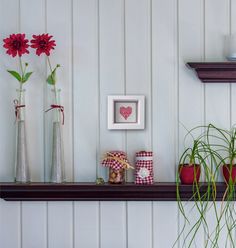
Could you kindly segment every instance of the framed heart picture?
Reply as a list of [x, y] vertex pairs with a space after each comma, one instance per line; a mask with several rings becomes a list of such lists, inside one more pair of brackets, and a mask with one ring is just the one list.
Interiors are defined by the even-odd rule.
[[111, 95], [113, 96], [108, 96], [108, 129], [115, 129], [119, 130], [124, 129], [144, 129], [145, 127], [145, 117], [144, 119], [145, 111], [145, 97], [141, 95], [135, 96], [130, 95], [128, 96], [123, 96]]

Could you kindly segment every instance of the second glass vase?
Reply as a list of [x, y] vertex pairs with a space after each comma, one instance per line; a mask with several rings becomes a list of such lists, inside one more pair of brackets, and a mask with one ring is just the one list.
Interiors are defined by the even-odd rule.
[[51, 172], [51, 176], [50, 181], [54, 183], [61, 183], [66, 181], [65, 174], [65, 170], [64, 151], [63, 134], [62, 129], [64, 122], [64, 111], [63, 106], [60, 105], [60, 89], [53, 89], [51, 92], [52, 95], [51, 100], [52, 98], [51, 109], [53, 113], [52, 122], [52, 153]]

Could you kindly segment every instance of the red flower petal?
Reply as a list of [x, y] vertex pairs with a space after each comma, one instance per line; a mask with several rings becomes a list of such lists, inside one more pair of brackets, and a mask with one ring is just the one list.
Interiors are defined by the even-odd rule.
[[35, 35], [31, 36], [34, 38], [31, 41], [31, 48], [32, 48], [36, 49], [36, 53], [39, 57], [42, 53], [44, 53], [48, 56], [50, 56], [50, 52], [56, 45], [55, 40], [51, 40], [51, 39], [53, 36], [46, 34], [42, 34], [40, 35]]
[[29, 40], [27, 39], [25, 39], [25, 34], [20, 34], [20, 33], [18, 34], [12, 34], [8, 37], [4, 39], [3, 40], [4, 44], [3, 46], [7, 51], [5, 52], [13, 57], [14, 57], [17, 55], [21, 57], [24, 54], [29, 54], [29, 51], [26, 49], [30, 46], [28, 44]]

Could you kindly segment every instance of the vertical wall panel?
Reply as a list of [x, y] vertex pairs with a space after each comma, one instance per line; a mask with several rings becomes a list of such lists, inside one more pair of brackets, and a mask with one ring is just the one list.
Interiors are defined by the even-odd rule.
[[[43, 91], [45, 83], [45, 60], [35, 55], [35, 50], [31, 49], [30, 51], [30, 55], [23, 57], [23, 61], [29, 63], [29, 70], [33, 72], [32, 76], [25, 86], [26, 90], [27, 118], [27, 131], [29, 145], [28, 147], [31, 176], [32, 181], [44, 181], [44, 133], [43, 129], [44, 101]], [[22, 203], [22, 246], [25, 248], [38, 247], [42, 248], [46, 247], [46, 239], [47, 233], [46, 225], [47, 221], [46, 216], [46, 203], [30, 203]], [[45, 5], [43, 0], [37, 1], [38, 2], [22, 0], [20, 2], [20, 30], [26, 34], [28, 39], [31, 39], [33, 34], [40, 34], [45, 32]], [[34, 15], [37, 11], [38, 15]], [[33, 21], [34, 25], [31, 25]], [[28, 10], [30, 8], [30, 13]]]
[[[203, 1], [196, 0], [192, 1], [184, 0], [180, 0], [178, 8], [178, 27], [179, 37], [178, 41], [179, 67], [179, 141], [179, 148], [180, 154], [186, 149], [185, 146], [187, 147], [192, 146], [193, 139], [187, 139], [186, 145], [184, 142], [184, 138], [188, 130], [190, 130], [195, 127], [204, 124], [204, 93], [203, 86], [191, 70], [188, 69], [185, 64], [189, 61], [201, 61], [203, 58], [203, 37], [204, 33], [203, 24]], [[189, 216], [191, 225], [187, 225], [183, 234], [186, 236], [195, 222], [200, 217], [195, 206], [194, 208], [194, 203], [186, 203], [186, 215]], [[204, 232], [201, 226], [195, 240], [193, 247], [201, 247], [204, 243]], [[185, 221], [180, 213], [180, 231]], [[185, 238], [181, 238], [180, 243], [180, 247], [183, 247]], [[201, 132], [195, 132], [196, 138]], [[194, 11], [190, 11], [190, 9], [194, 9]], [[188, 243], [191, 239], [187, 239]]]
[[[126, 93], [129, 94], [145, 95], [146, 99], [145, 110], [145, 130], [142, 130], [127, 132], [127, 150], [130, 156], [130, 160], [134, 163], [135, 152], [142, 150], [152, 150], [151, 113], [151, 104], [152, 100], [151, 95], [151, 63], [150, 65], [151, 57], [151, 48], [150, 46], [151, 42], [150, 7], [150, 1], [141, 0], [137, 1], [131, 0], [127, 0], [125, 7], [125, 18], [126, 22], [125, 24], [126, 58]], [[151, 221], [152, 215], [152, 205], [150, 202], [142, 203], [138, 203], [128, 202], [127, 220], [128, 222], [128, 232], [127, 234], [129, 247], [146, 247], [148, 248], [152, 246], [152, 225]], [[129, 180], [133, 180], [132, 172], [129, 176]]]
[[[100, 118], [100, 133], [101, 155], [105, 152], [111, 150], [124, 150], [124, 131], [112, 131], [107, 129], [107, 95], [120, 95], [124, 94], [124, 48], [123, 11], [123, 0], [101, 0], [99, 8], [99, 35], [100, 39], [99, 42], [100, 48], [99, 52], [100, 58], [99, 63], [100, 73]], [[99, 175], [106, 177], [107, 173], [106, 174], [107, 169], [98, 168]]]
[[177, 81], [176, 76], [177, 62], [176, 53], [177, 44], [176, 5], [170, 0], [164, 2], [161, 0], [154, 0], [152, 4], [152, 79], [153, 83], [152, 98], [153, 107], [152, 111], [153, 127], [153, 149], [155, 156], [155, 176], [156, 180], [164, 182], [169, 181], [175, 181], [175, 172], [174, 168], [176, 159], [176, 145], [175, 140], [176, 136], [177, 108]]
[[[1, 108], [2, 120], [0, 128], [0, 137], [3, 142], [0, 143], [1, 154], [0, 159], [0, 163], [1, 181], [14, 181], [14, 171], [15, 169], [14, 164], [15, 162], [13, 154], [15, 153], [15, 119], [13, 101], [17, 95], [16, 94], [16, 90], [19, 86], [18, 81], [9, 74], [6, 70], [10, 69], [14, 70], [18, 70], [18, 60], [6, 54], [6, 50], [1, 47], [0, 52], [1, 56], [0, 67], [1, 78], [0, 76], [1, 86], [1, 95], [0, 100]], [[0, 10], [1, 32], [0, 36], [1, 40], [7, 37], [11, 34], [19, 31], [19, 8], [18, 1], [16, 0], [10, 2], [2, 0], [0, 2], [1, 6]]]
[[[217, 224], [217, 220], [216, 216], [218, 215], [218, 219], [221, 216], [222, 204], [221, 202], [217, 202], [216, 205], [216, 209], [215, 209], [212, 207], [210, 211], [209, 210], [206, 217], [206, 219], [209, 224], [209, 229], [210, 237], [209, 242], [207, 247], [212, 247], [212, 243], [210, 243], [214, 240], [216, 231], [215, 228]], [[227, 229], [225, 225], [225, 218], [223, 215], [221, 223], [221, 229], [219, 237], [217, 244], [220, 247], [226, 247], [228, 248], [233, 247], [228, 243], [230, 242], [226, 242], [227, 236]]]
[[[151, 104], [152, 100], [151, 95], [151, 67], [150, 62], [151, 58], [150, 50], [151, 52], [150, 41], [151, 36], [150, 33], [150, 1], [140, 0], [137, 1], [133, 0], [126, 0], [125, 13], [126, 14], [125, 18], [126, 22], [125, 24], [126, 60], [126, 94], [137, 95], [145, 95], [145, 129], [143, 130], [131, 131], [127, 132], [127, 148], [131, 161], [134, 163], [135, 152], [142, 150], [148, 150], [152, 149], [151, 130]], [[132, 176], [133, 172], [130, 172], [129, 180], [133, 180]]]
[[46, 210], [47, 210], [45, 202], [35, 202], [25, 203], [26, 202], [22, 203], [22, 247], [25, 248], [46, 248], [47, 246], [47, 219]]
[[[218, 60], [224, 60], [224, 37], [229, 34], [229, 0], [223, 2], [218, 0], [214, 1], [211, 0], [206, 2], [206, 21], [205, 25], [206, 35], [205, 39], [206, 41], [206, 59], [211, 61]], [[220, 84], [214, 83], [212, 84], [206, 84], [206, 117], [207, 123], [212, 123], [216, 125], [221, 128], [230, 128], [230, 88], [229, 84]]]
[[[205, 28], [206, 32], [205, 42], [206, 40], [206, 59], [211, 61], [218, 60], [224, 60], [224, 37], [229, 34], [230, 30], [229, 0], [223, 2], [219, 0], [214, 1], [210, 0], [211, 1], [206, 1], [206, 9], [205, 11], [206, 15], [205, 20], [206, 18]], [[212, 123], [216, 125], [221, 128], [230, 128], [230, 84], [206, 84], [206, 117], [207, 123]], [[207, 215], [207, 220], [209, 223], [209, 227], [212, 231], [216, 223], [214, 211], [212, 209]], [[224, 247], [226, 238], [226, 228], [223, 228], [220, 238], [218, 242], [219, 247]], [[218, 211], [218, 215], [219, 213], [221, 203], [217, 203]], [[221, 176], [219, 180], [223, 180]], [[230, 247], [229, 245], [226, 247]]]
[[[22, 56], [22, 61], [30, 63], [26, 70], [33, 71], [33, 73], [29, 80], [25, 83], [24, 87], [26, 90], [26, 110], [28, 143], [29, 143], [28, 147], [29, 161], [32, 181], [44, 181], [44, 134], [43, 127], [44, 105], [44, 101], [43, 90], [46, 83], [45, 80], [46, 75], [45, 70], [45, 62], [44, 55], [38, 56], [36, 55], [35, 50], [30, 48], [30, 55]], [[33, 34], [40, 34], [45, 32], [45, 7], [44, 0], [40, 0], [36, 2], [32, 1], [28, 2], [27, 0], [20, 0], [20, 28], [21, 32], [26, 33], [27, 38], [31, 40]], [[32, 11], [28, 12], [29, 7]], [[34, 14], [37, 12], [37, 15]]]
[[125, 248], [126, 246], [126, 230], [125, 226], [126, 220], [126, 206], [124, 202], [102, 202], [101, 205], [101, 247], [104, 248], [110, 248], [111, 246], [115, 248]]
[[[123, 0], [101, 0], [99, 8], [100, 40], [99, 42], [100, 46], [100, 91], [101, 107], [100, 112], [101, 128], [100, 134], [101, 154], [110, 150], [124, 150], [125, 135], [124, 131], [109, 131], [107, 128], [107, 95], [120, 95], [124, 94], [124, 13], [124, 9]], [[101, 247], [108, 247], [112, 246], [117, 247], [125, 247], [126, 241], [125, 203], [120, 202], [118, 203], [101, 203], [100, 208], [100, 229], [100, 243]], [[106, 175], [105, 171], [108, 169], [103, 170], [99, 167], [99, 175], [103, 175], [106, 179]]]
[[[60, 64], [61, 66], [58, 70], [57, 76], [58, 78], [58, 88], [61, 88], [61, 103], [64, 107], [65, 111], [65, 124], [63, 129], [64, 133], [64, 149], [65, 155], [66, 177], [69, 182], [73, 179], [73, 160], [72, 131], [72, 55], [72, 10], [71, 1], [63, 0], [58, 1], [56, 0], [47, 0], [47, 31], [52, 34], [57, 42], [57, 46], [54, 52], [52, 52], [51, 61], [53, 65]], [[66, 247], [71, 248], [73, 245], [73, 213], [72, 202], [60, 203], [48, 203], [48, 243], [49, 248], [60, 247]], [[50, 164], [48, 164], [47, 169], [50, 168]], [[49, 175], [49, 171], [48, 169], [47, 175]]]
[[96, 202], [77, 202], [79, 203], [75, 203], [75, 214], [74, 216], [75, 228], [74, 232], [75, 236], [75, 243], [74, 247], [89, 247], [98, 248], [99, 246], [99, 212], [98, 203]]
[[[193, 71], [188, 69], [186, 66], [186, 62], [193, 61], [201, 61], [203, 58], [203, 33], [203, 1], [196, 0], [192, 1], [184, 0], [179, 0], [179, 12], [178, 16], [179, 20], [179, 25], [178, 29], [179, 33], [179, 66], [179, 137], [180, 153], [185, 149], [185, 146], [192, 146], [192, 139], [188, 139], [186, 144], [184, 144], [184, 138], [187, 132], [193, 128], [200, 125], [204, 125], [204, 92], [203, 85], [195, 75]], [[188, 11], [194, 7], [194, 12]], [[199, 131], [198, 133], [194, 133], [195, 136], [199, 135]]]
[[75, 169], [74, 169], [76, 181], [94, 181], [96, 177], [96, 163], [101, 160], [98, 148], [98, 136], [99, 132], [98, 113], [99, 109], [98, 104], [98, 86], [99, 88], [98, 79], [98, 7], [97, 0], [93, 0], [85, 1], [82, 0], [73, 2], [73, 83], [74, 105], [74, 161]]
[[[172, 247], [175, 242], [177, 238], [178, 230], [178, 214], [177, 203], [173, 202], [154, 202], [153, 205], [153, 229], [154, 227], [153, 236], [154, 243], [153, 247], [157, 248]], [[172, 235], [166, 235], [167, 233]]]
[[[98, 118], [99, 109], [98, 102], [99, 93], [98, 90], [99, 85], [98, 82], [98, 0], [90, 0], [88, 1], [81, 0], [77, 1], [73, 1], [73, 83], [74, 105], [74, 181], [95, 181], [96, 175], [96, 166], [100, 160], [100, 156], [98, 144], [99, 127]], [[99, 248], [99, 206], [98, 202], [75, 202], [75, 213], [74, 217], [75, 229], [75, 247], [90, 247]]]
[[73, 232], [72, 219], [73, 217], [71, 209], [71, 203], [69, 202], [52, 202], [48, 203], [48, 248], [55, 248], [53, 247], [62, 248], [66, 248], [64, 247], [72, 248], [73, 246]]
[[21, 229], [20, 231], [21, 226], [20, 207], [20, 203], [18, 202], [5, 202], [5, 201], [1, 199], [0, 202], [0, 247], [9, 248], [13, 247], [20, 248], [21, 246]]
[[[57, 71], [57, 88], [61, 90], [61, 103], [64, 107], [65, 115], [65, 124], [63, 127], [64, 137], [64, 149], [66, 168], [66, 176], [68, 181], [72, 180], [73, 176], [72, 135], [72, 70], [72, 10], [71, 1], [63, 0], [58, 1], [56, 0], [48, 0], [46, 8], [47, 8], [47, 32], [53, 35], [57, 45], [54, 51], [52, 51], [50, 58], [53, 68], [58, 64], [62, 65]], [[47, 178], [50, 174], [50, 162], [47, 166]], [[49, 101], [52, 99], [48, 99], [47, 108], [51, 102]], [[48, 86], [48, 92], [52, 89]], [[48, 158], [48, 161], [51, 162], [51, 158]]]
[[[177, 81], [176, 77], [177, 61], [177, 44], [176, 5], [171, 1], [154, 0], [152, 3], [152, 75], [153, 88], [152, 95], [153, 143], [154, 158], [155, 164], [154, 169], [155, 179], [158, 181], [175, 181], [176, 150], [177, 108]], [[176, 203], [164, 202], [155, 202], [153, 205], [153, 238], [154, 242], [153, 246], [156, 248], [172, 247], [176, 239], [178, 231], [178, 212]], [[168, 238], [164, 238], [166, 233], [171, 233]]]
[[[231, 84], [231, 125], [235, 125], [236, 123], [236, 101], [234, 96], [236, 95], [236, 86], [235, 84]], [[236, 32], [236, 14], [235, 16], [236, 10], [236, 3], [235, 1], [231, 1], [231, 11], [230, 15], [231, 19], [231, 30], [230, 30], [232, 34], [235, 34]]]
[[[14, 122], [15, 120], [13, 104], [13, 100], [16, 96], [16, 90], [18, 87], [18, 82], [11, 76], [7, 73], [6, 69], [18, 69], [18, 61], [15, 59], [5, 54], [6, 50], [1, 47], [0, 52], [1, 57], [0, 66], [0, 82], [1, 86], [0, 97], [1, 114], [0, 137], [0, 149], [1, 153], [0, 160], [0, 181], [14, 181], [14, 171], [15, 135], [15, 127]], [[12, 248], [10, 247], [20, 248], [21, 244], [21, 237], [20, 228], [21, 224], [20, 207], [20, 202], [13, 203], [5, 202], [1, 199], [0, 204], [0, 247]], [[19, 31], [19, 4], [18, 0], [14, 0], [10, 2], [6, 0], [0, 0], [0, 26], [1, 30], [0, 37], [1, 40], [11, 34]]]
[[152, 246], [152, 206], [150, 202], [128, 202], [128, 231], [127, 235], [128, 241], [128, 247], [133, 248], [143, 248], [141, 247], [151, 248]]

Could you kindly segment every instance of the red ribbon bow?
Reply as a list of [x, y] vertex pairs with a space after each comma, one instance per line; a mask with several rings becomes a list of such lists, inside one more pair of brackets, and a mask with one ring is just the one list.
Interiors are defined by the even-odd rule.
[[19, 109], [25, 107], [25, 103], [24, 105], [19, 105], [19, 101], [16, 99], [12, 102], [14, 103], [15, 111], [16, 121], [18, 119], [19, 115]]
[[60, 105], [53, 104], [50, 106], [52, 107], [45, 111], [46, 112], [47, 112], [53, 109], [59, 109], [60, 112], [61, 110], [62, 116], [63, 119], [62, 120], [62, 125], [64, 125], [64, 118], [65, 120], [64, 113], [64, 107]]

